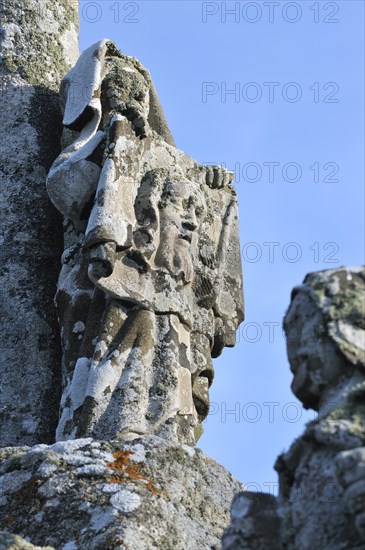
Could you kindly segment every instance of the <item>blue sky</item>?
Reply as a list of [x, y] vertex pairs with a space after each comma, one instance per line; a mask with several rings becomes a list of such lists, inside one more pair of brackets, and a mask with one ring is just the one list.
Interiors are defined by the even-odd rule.
[[315, 417], [314, 411], [304, 411], [290, 391], [291, 376], [286, 356], [285, 342], [280, 325], [289, 302], [291, 289], [310, 271], [364, 263], [364, 161], [364, 105], [364, 5], [362, 1], [235, 2], [165, 1], [95, 1], [80, 0], [81, 50], [102, 38], [111, 38], [124, 53], [137, 57], [151, 72], [177, 146], [201, 163], [223, 164], [236, 172], [236, 187], [239, 201], [241, 244], [245, 284], [246, 320], [239, 333], [237, 347], [225, 350], [215, 363], [216, 377], [211, 393], [212, 409], [205, 426], [205, 433], [197, 445], [206, 453], [221, 463], [251, 489], [275, 492], [276, 474], [273, 469], [275, 458], [302, 432], [305, 422]]

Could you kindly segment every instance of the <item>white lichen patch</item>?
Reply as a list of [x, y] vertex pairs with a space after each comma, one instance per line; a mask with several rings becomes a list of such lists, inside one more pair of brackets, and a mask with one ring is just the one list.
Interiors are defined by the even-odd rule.
[[[69, 385], [64, 392], [61, 401], [61, 407], [63, 407], [62, 413], [56, 433], [56, 438], [62, 440], [64, 437], [63, 431], [66, 424], [69, 420], [72, 420], [74, 410], [81, 406], [85, 398], [86, 388], [88, 380], [90, 360], [85, 357], [81, 357], [76, 363], [74, 375]], [[69, 399], [70, 406], [66, 407], [66, 403]]]
[[122, 69], [127, 72], [134, 73], [137, 71], [131, 67], [126, 66]]
[[115, 460], [114, 456], [110, 453], [106, 451], [103, 451], [99, 449], [96, 449], [92, 451], [92, 456], [95, 457], [96, 457], [103, 461], [108, 462], [112, 462]]
[[100, 355], [103, 355], [107, 353], [108, 349], [109, 349], [107, 343], [103, 340], [99, 340], [101, 341], [98, 341], [95, 347], [95, 353], [100, 353]]
[[21, 30], [19, 26], [13, 23], [3, 23], [2, 26], [2, 33], [1, 46], [2, 50], [6, 50], [13, 51], [15, 48], [15, 43], [17, 38], [21, 34]]
[[93, 441], [92, 438], [84, 438], [82, 439], [78, 439], [58, 442], [50, 446], [49, 445], [49, 450], [53, 451], [63, 456], [65, 455], [69, 455], [73, 454], [76, 450], [86, 447]]
[[337, 279], [339, 278], [335, 278], [328, 282], [328, 293], [330, 296], [334, 296], [339, 293], [341, 289], [339, 280]]
[[102, 363], [94, 363], [91, 365], [87, 388], [86, 395], [94, 398], [98, 403], [102, 402], [104, 395], [105, 390], [110, 387], [113, 391], [118, 382], [118, 378], [111, 361], [108, 360]]
[[113, 494], [110, 501], [113, 507], [122, 512], [128, 513], [138, 509], [141, 504], [141, 500], [138, 494], [131, 492], [127, 490], [121, 490]]
[[76, 466], [81, 466], [91, 464], [96, 460], [91, 457], [82, 453], [77, 452], [77, 453], [68, 454], [64, 455], [64, 459], [68, 464]]
[[133, 445], [126, 445], [126, 449], [131, 451], [133, 453], [130, 455], [130, 459], [134, 462], [140, 463], [145, 461], [146, 457], [146, 451], [143, 445], [141, 444], [137, 444]]
[[341, 338], [346, 341], [357, 349], [365, 351], [365, 332], [363, 329], [356, 327], [349, 323], [345, 321], [340, 320], [336, 323], [334, 323], [334, 327], [336, 331], [334, 335], [335, 340]]
[[183, 444], [182, 447], [187, 454], [192, 458], [195, 456], [196, 452], [194, 448], [190, 446]]
[[48, 478], [57, 470], [57, 466], [46, 462], [41, 464], [37, 471], [37, 475], [43, 478]]
[[79, 321], [75, 323], [73, 329], [73, 333], [77, 334], [79, 333], [83, 333], [85, 330], [85, 324], [81, 321]]
[[99, 485], [99, 486], [104, 493], [114, 493], [120, 490], [120, 485], [117, 483], [109, 483], [111, 484], [103, 485]]
[[92, 463], [94, 464], [90, 464], [77, 468], [76, 467], [75, 474], [78, 475], [103, 475], [106, 471], [107, 469], [105, 465]]
[[28, 452], [31, 453], [35, 452], [35, 453], [44, 451], [49, 449], [49, 446], [45, 444], [39, 444], [31, 447]]

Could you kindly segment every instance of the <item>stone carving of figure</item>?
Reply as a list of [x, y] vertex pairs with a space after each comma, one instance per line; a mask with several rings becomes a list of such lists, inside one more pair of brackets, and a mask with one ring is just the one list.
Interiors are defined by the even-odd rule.
[[65, 129], [65, 147], [51, 169], [47, 181], [48, 194], [65, 219], [65, 248], [56, 299], [63, 349], [63, 393], [57, 439], [89, 436], [107, 439], [127, 438], [152, 433], [193, 445], [202, 432], [202, 422], [209, 412], [208, 391], [214, 376], [211, 358], [219, 355], [224, 346], [234, 346], [236, 329], [243, 318], [242, 278], [240, 257], [236, 195], [231, 185], [232, 175], [222, 168], [201, 166], [176, 148], [148, 72], [137, 61], [118, 52], [112, 42], [102, 41], [87, 49], [62, 83], [61, 92]]
[[365, 547], [365, 515], [363, 505], [365, 490], [365, 409], [364, 405], [365, 387], [365, 268], [353, 269], [341, 268], [309, 274], [305, 279], [303, 285], [293, 290], [291, 303], [283, 323], [287, 337], [288, 356], [294, 376], [292, 390], [303, 403], [305, 408], [311, 408], [318, 412], [318, 418], [308, 424], [304, 434], [295, 441], [289, 451], [279, 457], [276, 466], [280, 479], [280, 499], [284, 547], [290, 550], [302, 550], [312, 548], [330, 548], [334, 550], [349, 548], [357, 550]]

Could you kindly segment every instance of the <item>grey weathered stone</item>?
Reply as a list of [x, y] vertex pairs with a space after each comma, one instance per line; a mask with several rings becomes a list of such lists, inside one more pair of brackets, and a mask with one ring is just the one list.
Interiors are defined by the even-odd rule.
[[47, 171], [60, 150], [59, 140], [62, 128], [58, 102], [58, 86], [65, 72], [75, 61], [78, 55], [77, 36], [77, 2], [63, 0], [0, 0], [0, 94], [1, 98], [0, 121], [1, 135], [0, 154], [1, 218], [0, 239], [0, 307], [1, 311], [0, 398], [0, 445], [34, 444], [53, 441], [57, 418], [57, 403], [60, 393], [60, 347], [53, 300], [56, 285], [60, 250], [62, 249], [62, 221], [47, 197], [45, 182]]
[[214, 375], [211, 358], [220, 354], [224, 346], [234, 346], [236, 329], [243, 318], [242, 280], [236, 194], [231, 184], [232, 174], [221, 168], [201, 166], [175, 147], [149, 74], [138, 61], [121, 54], [111, 42], [104, 40], [87, 49], [64, 79], [61, 89], [65, 127], [76, 133], [70, 145], [64, 149], [51, 168], [47, 182], [49, 196], [65, 218], [65, 248], [57, 295], [57, 302], [63, 349], [63, 392], [60, 422], [57, 431], [57, 439], [91, 436], [101, 439], [123, 439], [151, 433], [193, 445], [202, 431], [202, 422], [209, 410], [208, 390]]
[[342, 268], [309, 274], [302, 285], [293, 291], [291, 304], [286, 315], [284, 325], [287, 336], [288, 355], [294, 376], [292, 388], [304, 405], [318, 411], [317, 419], [309, 423], [303, 435], [296, 440], [288, 451], [278, 458], [276, 465], [280, 480], [280, 492], [279, 507], [282, 518], [282, 535], [285, 546], [288, 550], [308, 550], [314, 548], [346, 549], [359, 550], [364, 547], [365, 539], [363, 498], [365, 491], [365, 401], [365, 320], [364, 316], [365, 294], [365, 268], [353, 269]]
[[277, 508], [277, 499], [271, 495], [263, 493], [254, 493], [247, 491], [236, 495], [231, 506], [231, 524], [224, 532], [222, 542], [222, 550], [282, 550], [280, 530], [280, 520]]
[[230, 526], [224, 531], [223, 550], [256, 550], [260, 548], [278, 550], [363, 550], [365, 543], [365, 518], [364, 505], [365, 481], [365, 268], [327, 270], [307, 275], [303, 284], [293, 290], [291, 303], [284, 320], [289, 361], [294, 376], [292, 390], [305, 406], [318, 411], [318, 418], [308, 424], [304, 433], [276, 461], [275, 468], [279, 475], [279, 498], [263, 494], [242, 493], [236, 496], [232, 505]]
[[35, 546], [28, 542], [18, 535], [11, 534], [5, 531], [0, 531], [0, 550], [54, 550], [54, 548], [48, 546], [44, 547]]
[[169, 550], [184, 550], [191, 548], [198, 550], [219, 549], [222, 532], [229, 521], [229, 506], [233, 496], [244, 489], [224, 468], [198, 450], [185, 445], [172, 443], [156, 436], [145, 436], [127, 444], [86, 439], [61, 442], [49, 446], [39, 445], [32, 448], [9, 448], [1, 450], [0, 485], [3, 489], [0, 504], [0, 523], [8, 532], [19, 533], [34, 545], [50, 546], [58, 550], [103, 550], [108, 549], [149, 550], [154, 547]]

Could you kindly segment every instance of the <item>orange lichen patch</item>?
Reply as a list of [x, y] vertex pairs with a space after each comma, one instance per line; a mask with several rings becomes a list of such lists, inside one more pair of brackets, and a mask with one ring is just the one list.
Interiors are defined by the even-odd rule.
[[119, 470], [124, 470], [125, 467], [127, 467], [130, 461], [130, 458], [129, 458], [132, 453], [132, 451], [128, 450], [126, 451], [117, 451], [113, 453], [115, 460], [112, 462], [107, 463], [108, 467], [111, 467], [112, 469]]
[[158, 494], [159, 492], [154, 483], [142, 474], [141, 470], [142, 466], [131, 461], [130, 458], [132, 451], [116, 451], [113, 455], [115, 459], [113, 462], [108, 462], [107, 466], [115, 471], [118, 474], [110, 477], [110, 483], [122, 483], [129, 480], [146, 482], [146, 487], [151, 493]]
[[113, 476], [109, 478], [109, 483], [121, 483], [126, 480], [124, 479], [120, 476]]

